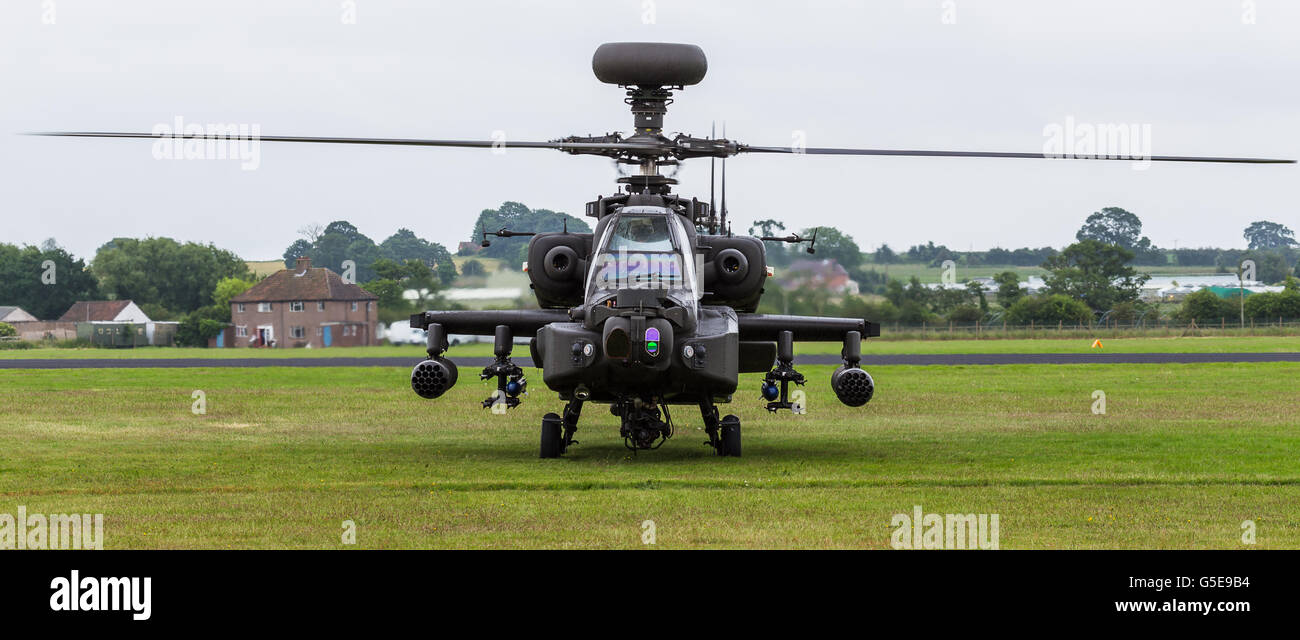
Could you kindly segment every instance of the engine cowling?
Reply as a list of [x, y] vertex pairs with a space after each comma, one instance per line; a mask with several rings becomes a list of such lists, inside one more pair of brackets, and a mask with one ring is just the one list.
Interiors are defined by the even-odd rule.
[[704, 257], [704, 291], [703, 304], [728, 305], [742, 312], [753, 312], [757, 307], [767, 277], [764, 245], [759, 239], [745, 236], [700, 236], [699, 243], [709, 248]]
[[534, 235], [528, 246], [528, 275], [539, 305], [543, 308], [568, 308], [580, 305], [583, 300], [584, 272], [587, 264], [586, 257], [590, 252], [591, 234], [550, 232]]

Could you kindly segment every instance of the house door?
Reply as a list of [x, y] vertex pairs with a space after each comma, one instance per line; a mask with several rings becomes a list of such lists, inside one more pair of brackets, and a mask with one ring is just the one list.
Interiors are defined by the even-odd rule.
[[322, 326], [323, 332], [323, 343], [325, 347], [329, 347], [332, 343], [331, 330], [332, 326]]
[[259, 345], [263, 347], [270, 347], [273, 339], [273, 332], [271, 327], [267, 326], [268, 327], [260, 327], [257, 329], [259, 341]]

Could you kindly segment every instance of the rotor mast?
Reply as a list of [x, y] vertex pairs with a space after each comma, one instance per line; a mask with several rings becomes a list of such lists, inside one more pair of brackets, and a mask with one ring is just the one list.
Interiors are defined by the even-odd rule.
[[[632, 143], [647, 143], [659, 147], [672, 142], [663, 135], [663, 122], [668, 105], [672, 103], [672, 91], [683, 87], [673, 86], [627, 86], [627, 97], [624, 101], [630, 108], [633, 115], [634, 134], [626, 141]], [[668, 194], [677, 180], [659, 173], [662, 165], [676, 165], [677, 161], [654, 152], [643, 153], [631, 152], [624, 158], [619, 158], [619, 162], [639, 165], [636, 173], [618, 178], [617, 182], [625, 185], [629, 193], [660, 195]]]

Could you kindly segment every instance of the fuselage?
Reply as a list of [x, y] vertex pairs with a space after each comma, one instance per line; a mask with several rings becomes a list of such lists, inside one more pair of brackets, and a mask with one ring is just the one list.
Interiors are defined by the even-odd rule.
[[535, 355], [543, 369], [544, 382], [563, 398], [607, 402], [631, 399], [678, 404], [697, 404], [703, 399], [726, 402], [736, 390], [740, 345], [736, 312], [728, 306], [703, 305], [703, 258], [696, 248], [695, 230], [682, 216], [665, 207], [630, 206], [602, 218], [595, 231], [594, 248], [585, 273], [584, 302], [573, 321], [550, 323], [538, 330]]

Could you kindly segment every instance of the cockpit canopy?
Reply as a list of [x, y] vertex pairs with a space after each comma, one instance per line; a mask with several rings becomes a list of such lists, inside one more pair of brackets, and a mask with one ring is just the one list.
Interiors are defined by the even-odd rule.
[[689, 308], [693, 314], [700, 296], [696, 267], [689, 236], [680, 216], [665, 208], [657, 207], [629, 207], [613, 215], [598, 233], [596, 253], [588, 276], [587, 299], [589, 303], [602, 304], [622, 290], [644, 290], [660, 292], [655, 295], [667, 304]]

